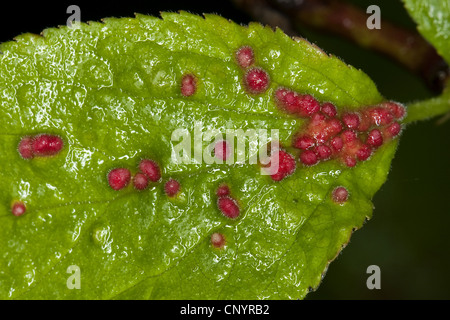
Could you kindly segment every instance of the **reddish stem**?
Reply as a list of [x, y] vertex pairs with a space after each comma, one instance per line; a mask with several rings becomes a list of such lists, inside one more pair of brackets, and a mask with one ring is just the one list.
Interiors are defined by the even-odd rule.
[[[369, 14], [359, 8], [344, 1], [330, 0], [305, 0], [301, 1], [273, 0], [233, 0], [239, 7], [250, 14], [254, 18], [275, 27], [280, 20], [284, 23], [278, 27], [288, 26], [287, 33], [291, 35], [293, 29], [298, 30], [300, 26], [308, 26], [345, 37], [363, 47], [377, 51], [387, 55], [421, 77], [430, 88], [437, 92], [442, 92], [450, 73], [448, 66], [431, 45], [415, 31], [405, 29], [385, 20], [381, 20], [381, 29], [369, 29], [366, 24]], [[271, 17], [278, 17], [272, 20]], [[271, 11], [275, 13], [269, 15]]]

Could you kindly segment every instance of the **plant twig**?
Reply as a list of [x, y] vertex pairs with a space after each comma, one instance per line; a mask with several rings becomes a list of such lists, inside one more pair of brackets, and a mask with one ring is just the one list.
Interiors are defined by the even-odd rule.
[[[430, 44], [416, 32], [404, 29], [388, 21], [382, 20], [380, 29], [367, 29], [366, 20], [370, 16], [360, 9], [344, 1], [330, 0], [233, 0], [237, 6], [248, 13], [255, 19], [274, 27], [278, 26], [282, 29], [287, 26], [289, 35], [293, 35], [293, 29], [297, 30], [302, 26], [307, 26], [337, 34], [351, 40], [359, 45], [382, 53], [387, 55], [421, 77], [430, 89], [436, 92], [442, 92], [450, 73], [449, 67]], [[278, 21], [283, 22], [281, 26]]]
[[427, 100], [414, 103], [408, 105], [408, 112], [407, 116], [403, 121], [403, 123], [411, 123], [416, 121], [429, 119], [438, 116], [445, 115], [435, 124], [439, 125], [446, 121], [448, 118], [447, 114], [450, 112], [450, 89], [445, 89], [443, 94], [437, 97]]
[[269, 25], [273, 27], [278, 27], [284, 31], [287, 34], [291, 36], [298, 36], [298, 32], [294, 30], [290, 18], [286, 15], [270, 6], [267, 0], [233, 0], [234, 3], [242, 10], [248, 13], [253, 18], [262, 23]]

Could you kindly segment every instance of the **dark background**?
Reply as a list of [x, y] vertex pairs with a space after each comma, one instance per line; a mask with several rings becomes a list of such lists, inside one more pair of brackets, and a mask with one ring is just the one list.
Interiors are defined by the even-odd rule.
[[[410, 125], [404, 133], [387, 182], [374, 198], [375, 209], [373, 218], [360, 230], [354, 234], [349, 245], [330, 266], [326, 277], [317, 291], [308, 295], [306, 299], [450, 299], [450, 231], [450, 121], [440, 125], [435, 124], [437, 119]], [[3, 6], [0, 15], [0, 42], [12, 40], [14, 36], [25, 32], [40, 33], [44, 28], [65, 25], [68, 16], [66, 10], [69, 5], [76, 4], [81, 8], [81, 20], [85, 22], [91, 20], [98, 21], [106, 16], [131, 17], [137, 12], [145, 14], [158, 15], [160, 11], [176, 11], [181, 9], [195, 13], [217, 13], [236, 22], [246, 24], [252, 20], [248, 15], [240, 11], [229, 1], [126, 1], [115, 3], [103, 1], [46, 3], [42, 1], [28, 4], [14, 0]], [[305, 28], [301, 30], [301, 35], [350, 64], [365, 71], [377, 84], [380, 92], [387, 98], [405, 103], [433, 96], [418, 78], [383, 56], [360, 48], [336, 36], [319, 33]], [[364, 8], [372, 4], [380, 5], [383, 20], [388, 19], [408, 28], [415, 27], [399, 0], [379, 0], [375, 1], [355, 0], [354, 3]], [[381, 290], [370, 290], [366, 288], [367, 267], [374, 264], [381, 268]]]

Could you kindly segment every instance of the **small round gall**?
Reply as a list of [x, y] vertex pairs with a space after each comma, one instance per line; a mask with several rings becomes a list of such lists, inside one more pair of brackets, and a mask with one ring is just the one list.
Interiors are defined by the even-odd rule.
[[173, 179], [169, 179], [165, 184], [164, 189], [167, 196], [172, 197], [176, 196], [179, 192], [181, 188], [180, 184], [177, 180]]
[[327, 131], [329, 136], [332, 136], [336, 135], [342, 131], [343, 129], [342, 123], [337, 119], [335, 118], [328, 120], [326, 128]]
[[307, 117], [311, 116], [316, 113], [320, 111], [320, 106], [319, 102], [311, 95], [308, 94], [300, 96], [300, 100], [299, 102], [300, 108], [299, 110], [300, 116]]
[[388, 109], [381, 107], [375, 107], [373, 108], [368, 110], [369, 118], [370, 118], [372, 123], [378, 126], [384, 126], [389, 124], [394, 120], [394, 116], [393, 115]]
[[332, 191], [332, 198], [335, 203], [341, 204], [345, 203], [348, 199], [349, 194], [347, 189], [345, 187], [341, 186], [337, 187]]
[[236, 55], [236, 60], [238, 64], [241, 68], [246, 69], [252, 65], [253, 65], [254, 61], [254, 53], [252, 48], [248, 46], [244, 46], [237, 50]]
[[226, 241], [224, 235], [216, 232], [211, 235], [211, 243], [214, 248], [221, 249], [225, 246]]
[[355, 167], [357, 163], [357, 161], [355, 157], [350, 155], [346, 155], [343, 160], [346, 166], [349, 167]]
[[107, 176], [110, 187], [114, 190], [120, 190], [126, 187], [129, 183], [131, 179], [131, 174], [129, 170], [125, 168], [115, 168], [110, 171]]
[[352, 129], [356, 129], [359, 127], [360, 123], [360, 118], [358, 114], [354, 113], [347, 113], [342, 116], [342, 121], [347, 128]]
[[161, 172], [159, 166], [155, 161], [147, 159], [143, 159], [139, 164], [139, 170], [147, 176], [150, 181], [155, 182], [159, 181], [161, 177]]
[[183, 96], [187, 97], [191, 96], [196, 93], [197, 87], [197, 81], [195, 76], [191, 74], [187, 74], [182, 77], [181, 84], [181, 92]]
[[267, 72], [260, 68], [252, 68], [248, 70], [248, 71], [245, 75], [244, 80], [245, 86], [248, 91], [252, 94], [259, 94], [263, 93], [268, 89], [270, 81], [269, 76]]
[[220, 197], [226, 196], [230, 194], [230, 190], [228, 186], [229, 185], [221, 184], [216, 191], [216, 195]]
[[300, 160], [304, 165], [308, 166], [312, 166], [318, 163], [319, 160], [315, 152], [311, 150], [306, 150], [300, 154]]
[[327, 102], [321, 106], [321, 112], [327, 116], [331, 118], [335, 117], [337, 114], [337, 110], [335, 106], [331, 103]]
[[397, 120], [400, 120], [404, 118], [406, 114], [406, 110], [404, 106], [398, 103], [392, 102], [387, 102], [386, 104], [385, 102], [385, 107], [392, 113]]
[[374, 129], [370, 131], [367, 137], [367, 139], [366, 143], [371, 146], [377, 148], [375, 147], [380, 147], [383, 143], [383, 138], [381, 133], [380, 130], [376, 129]]
[[220, 141], [218, 141], [215, 145], [214, 149], [214, 153], [215, 157], [219, 159], [224, 161], [228, 159], [231, 154], [231, 151], [228, 142], [224, 140]]
[[33, 138], [29, 136], [24, 136], [19, 143], [18, 147], [18, 151], [20, 155], [23, 159], [31, 159], [35, 156], [34, 155], [32, 148], [32, 144]]
[[32, 152], [36, 156], [42, 156], [40, 157], [56, 155], [62, 150], [63, 146], [63, 141], [59, 136], [46, 134], [41, 134], [34, 137], [31, 144]]
[[395, 122], [391, 124], [384, 130], [385, 136], [386, 134], [388, 138], [392, 138], [398, 135], [401, 131], [401, 126], [399, 123]]
[[287, 113], [292, 114], [298, 113], [300, 108], [299, 101], [299, 95], [294, 92], [290, 90], [284, 88], [280, 88], [275, 91], [275, 99], [280, 108]]
[[344, 143], [342, 138], [338, 136], [337, 136], [333, 138], [330, 143], [332, 148], [334, 152], [338, 152], [342, 150]]
[[239, 216], [240, 212], [239, 206], [238, 205], [235, 200], [228, 196], [224, 196], [219, 198], [217, 203], [219, 209], [224, 216], [231, 219], [235, 219]]
[[289, 176], [295, 171], [296, 167], [296, 162], [294, 157], [289, 153], [283, 150], [279, 150], [278, 153], [278, 167], [275, 173], [271, 175], [272, 180], [276, 181], [280, 181]]
[[315, 148], [315, 151], [317, 155], [320, 160], [326, 160], [330, 158], [332, 154], [332, 152], [331, 148], [325, 145], [320, 145]]
[[139, 190], [143, 190], [146, 189], [149, 183], [149, 179], [148, 178], [145, 174], [141, 173], [136, 173], [136, 174], [133, 179], [133, 184], [135, 189]]
[[22, 216], [26, 211], [26, 207], [24, 203], [19, 201], [15, 201], [11, 208], [11, 210], [12, 214], [17, 217]]
[[365, 161], [366, 160], [371, 156], [372, 152], [372, 150], [368, 145], [364, 144], [358, 150], [356, 154], [357, 158], [361, 161]]

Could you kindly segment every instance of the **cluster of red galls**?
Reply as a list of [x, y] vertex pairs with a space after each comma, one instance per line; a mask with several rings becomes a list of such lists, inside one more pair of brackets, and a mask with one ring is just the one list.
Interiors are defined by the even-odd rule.
[[[292, 143], [293, 147], [301, 150], [299, 157], [301, 163], [307, 166], [313, 166], [321, 161], [336, 158], [349, 167], [354, 167], [358, 161], [364, 161], [370, 158], [374, 151], [386, 142], [400, 134], [402, 127], [398, 121], [404, 118], [406, 111], [402, 105], [392, 102], [385, 102], [375, 106], [370, 106], [361, 110], [344, 112], [339, 115], [335, 106], [328, 102], [321, 104], [312, 96], [307, 94], [302, 95], [286, 88], [280, 88], [275, 91], [275, 99], [280, 109], [287, 113], [310, 119], [294, 137]], [[276, 174], [271, 176], [276, 182], [295, 171], [295, 160], [292, 155], [280, 149], [280, 168]]]
[[[128, 186], [132, 179], [134, 188], [138, 190], [143, 190], [147, 188], [150, 182], [159, 182], [161, 178], [161, 171], [158, 164], [154, 161], [149, 159], [144, 159], [140, 161], [138, 168], [140, 170], [132, 177], [130, 170], [126, 168], [117, 168], [110, 170], [107, 177], [110, 187], [115, 190], [120, 190]], [[175, 196], [180, 190], [180, 183], [174, 179], [169, 179], [165, 184], [164, 189], [166, 194], [170, 197]]]
[[[364, 161], [370, 158], [374, 151], [385, 143], [398, 135], [402, 128], [399, 122], [405, 115], [406, 111], [402, 105], [392, 102], [387, 102], [374, 106], [370, 106], [361, 110], [338, 113], [336, 108], [332, 103], [326, 102], [322, 104], [309, 94], [301, 94], [286, 88], [278, 88], [275, 92], [275, 100], [281, 111], [303, 118], [309, 118], [308, 122], [294, 137], [292, 143], [293, 147], [301, 150], [299, 157], [301, 163], [307, 166], [312, 166], [322, 161], [334, 158], [338, 159], [348, 167], [354, 167], [358, 161]], [[238, 65], [246, 71], [243, 80], [245, 89], [251, 94], [262, 94], [269, 88], [270, 80], [268, 73], [260, 67], [254, 67], [255, 61], [253, 48], [244, 45], [236, 51], [236, 60]], [[273, 180], [278, 181], [293, 173], [296, 167], [296, 159], [289, 153], [281, 149], [277, 150], [279, 157], [279, 170], [271, 176]]]
[[264, 69], [255, 66], [255, 59], [254, 52], [252, 48], [248, 46], [243, 46], [237, 50], [235, 56], [237, 64], [246, 72], [244, 76], [244, 88], [252, 94], [260, 94], [265, 92], [268, 88], [270, 83], [270, 79], [268, 73]]
[[[22, 137], [18, 145], [18, 151], [21, 157], [28, 160], [32, 159], [36, 157], [47, 157], [55, 155], [59, 153], [62, 149], [64, 145], [63, 139], [57, 135], [45, 134], [38, 134], [33, 136], [27, 135]], [[19, 216], [23, 215], [26, 211], [26, 206], [24, 202], [20, 201], [15, 201], [12, 206], [11, 211], [14, 216]]]
[[27, 159], [31, 159], [35, 157], [44, 157], [56, 155], [58, 153], [62, 150], [64, 144], [63, 139], [56, 135], [44, 134], [39, 134], [32, 136], [24, 136], [19, 143], [18, 147], [18, 151], [22, 158]]
[[228, 186], [224, 184], [223, 184], [218, 187], [216, 194], [218, 198], [217, 204], [219, 209], [225, 217], [227, 217], [231, 219], [235, 219], [239, 216], [240, 212], [240, 210], [236, 200], [230, 195], [230, 190]]
[[[229, 186], [225, 184], [220, 184], [216, 191], [216, 195], [218, 196], [217, 205], [222, 214], [227, 218], [234, 219], [238, 218], [240, 213], [240, 209], [237, 201], [231, 196], [231, 192]], [[225, 236], [220, 233], [216, 232], [211, 235], [211, 242], [212, 246], [216, 248], [221, 249], [225, 246], [226, 242]]]

